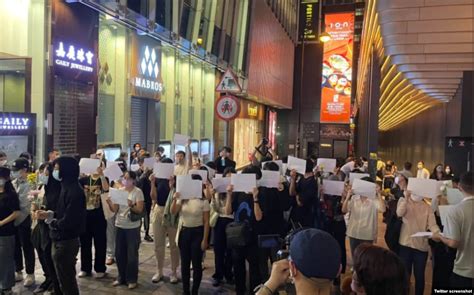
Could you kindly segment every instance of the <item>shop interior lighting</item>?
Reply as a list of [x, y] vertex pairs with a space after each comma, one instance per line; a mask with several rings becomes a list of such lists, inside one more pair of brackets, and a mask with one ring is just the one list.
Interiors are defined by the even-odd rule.
[[331, 35], [329, 33], [325, 32], [324, 32], [319, 36], [319, 40], [323, 43], [325, 43], [331, 40]]

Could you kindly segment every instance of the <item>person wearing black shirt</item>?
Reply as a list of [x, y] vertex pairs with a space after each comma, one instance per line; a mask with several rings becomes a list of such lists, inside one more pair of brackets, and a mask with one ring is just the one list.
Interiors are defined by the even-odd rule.
[[0, 167], [0, 259], [1, 263], [0, 272], [0, 294], [12, 294], [11, 290], [15, 283], [15, 261], [14, 257], [15, 249], [15, 236], [16, 230], [14, 224], [15, 219], [20, 215], [20, 205], [18, 196], [10, 180], [10, 170], [4, 167]]
[[317, 198], [318, 190], [318, 186], [313, 171], [313, 163], [309, 158], [306, 162], [305, 175], [297, 181], [297, 174], [296, 170], [292, 170], [290, 174], [291, 178], [290, 187], [290, 195], [292, 198], [292, 207], [290, 218], [294, 224], [304, 227], [314, 227], [314, 215], [319, 205]]
[[[287, 226], [284, 216], [284, 211], [288, 210], [290, 206], [290, 202], [288, 186], [286, 186], [281, 182], [279, 188], [275, 188], [259, 187], [259, 205], [262, 212], [262, 220], [257, 222], [257, 229], [258, 235], [278, 235], [282, 238], [285, 237]], [[269, 278], [268, 262], [269, 258], [272, 264], [275, 261], [277, 252], [281, 247], [271, 249], [267, 248], [259, 248], [259, 267], [262, 280], [265, 281]], [[279, 171], [279, 166], [274, 162], [266, 162], [262, 170]]]
[[79, 236], [85, 231], [86, 225], [86, 202], [83, 190], [79, 183], [79, 166], [77, 161], [73, 157], [63, 157], [57, 158], [52, 176], [57, 180], [61, 182], [61, 190], [55, 212], [51, 211], [39, 210], [36, 212], [38, 219], [46, 220], [50, 228], [50, 236], [52, 240], [52, 256], [55, 268], [60, 285], [63, 294], [72, 295], [80, 294], [76, 279], [76, 259], [79, 249]]
[[104, 175], [102, 168], [98, 167], [96, 173], [94, 173], [89, 176], [81, 178], [79, 181], [84, 189], [86, 200], [87, 217], [86, 218], [86, 231], [80, 236], [81, 252], [81, 271], [78, 276], [83, 277], [90, 276], [92, 272], [92, 244], [94, 243], [95, 254], [94, 261], [94, 269], [96, 273], [96, 278], [102, 278], [105, 276], [106, 268], [105, 264], [106, 260], [107, 234], [107, 224], [102, 206], [101, 195], [109, 190], [109, 185], [108, 180]]
[[223, 174], [225, 168], [231, 167], [235, 169], [236, 165], [236, 162], [231, 160], [230, 157], [232, 150], [229, 146], [225, 146], [223, 147], [222, 147], [219, 153], [219, 157], [215, 159], [214, 164], [215, 162], [217, 173], [222, 174]]
[[153, 240], [149, 234], [150, 230], [150, 216], [152, 204], [152, 199], [150, 195], [151, 190], [151, 186], [149, 178], [153, 172], [151, 169], [143, 168], [144, 170], [139, 177], [137, 184], [137, 187], [141, 189], [144, 195], [144, 202], [146, 213], [143, 221], [143, 225], [145, 230], [145, 235], [144, 240], [148, 242], [153, 242]]
[[[258, 255], [257, 232], [256, 222], [262, 220], [262, 212], [259, 206], [259, 193], [258, 188], [254, 188], [253, 193], [233, 192], [233, 186], [231, 185], [227, 188], [226, 211], [226, 215], [234, 214], [234, 221], [242, 223], [247, 223], [250, 231], [250, 236], [247, 245], [242, 247], [233, 248], [233, 258], [236, 292], [238, 295], [246, 293], [246, 272], [245, 261], [249, 262], [249, 268], [250, 290], [254, 290], [261, 282], [260, 274], [258, 264]], [[244, 174], [256, 174], [257, 180], [261, 178], [261, 172], [259, 168], [254, 166], [246, 167], [242, 172]]]

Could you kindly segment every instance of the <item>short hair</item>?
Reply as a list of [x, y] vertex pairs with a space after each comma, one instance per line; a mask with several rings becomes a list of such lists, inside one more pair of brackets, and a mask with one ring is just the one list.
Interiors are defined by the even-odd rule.
[[22, 152], [19, 156], [19, 158], [24, 158], [28, 160], [32, 160], [33, 158], [33, 156], [28, 152]]
[[224, 146], [219, 150], [221, 151], [225, 150], [226, 152], [231, 153], [232, 153], [232, 148], [228, 146]]
[[214, 163], [216, 162], [210, 161], [205, 164], [205, 165], [212, 169], [216, 170], [217, 168], [216, 164]]
[[202, 182], [202, 178], [201, 175], [197, 174], [192, 174], [191, 177], [193, 180], [201, 180]]
[[375, 183], [373, 179], [370, 177], [366, 176], [366, 177], [361, 178], [361, 180], [373, 183]]
[[120, 158], [128, 156], [127, 152], [122, 151], [120, 154], [119, 158], [120, 156]]
[[307, 159], [306, 162], [305, 173], [307, 173], [312, 172], [314, 168], [314, 164], [312, 160], [311, 159]]
[[411, 170], [412, 168], [412, 163], [410, 162], [405, 162], [404, 165], [404, 169], [407, 170]]
[[459, 183], [459, 185], [462, 189], [464, 191], [471, 196], [474, 195], [474, 183], [473, 178], [474, 176], [472, 171], [471, 171], [461, 175]]
[[128, 171], [126, 172], [129, 176], [129, 178], [135, 181], [137, 180], [137, 173], [133, 171]]
[[164, 158], [159, 161], [162, 163], [173, 163], [172, 159], [168, 158]]
[[6, 153], [2, 151], [0, 151], [0, 157], [7, 157]]
[[180, 150], [176, 152], [176, 155], [181, 154], [184, 156], [182, 157], [186, 157], [186, 153], [183, 151]]
[[164, 153], [165, 151], [165, 150], [162, 146], [158, 146], [156, 150], [157, 152]]
[[400, 258], [393, 252], [384, 248], [368, 244], [362, 244], [355, 249], [354, 258], [354, 269], [360, 286], [364, 288], [366, 295], [376, 295], [380, 294], [391, 295], [397, 295], [408, 294], [408, 287], [409, 283], [404, 264]]
[[242, 171], [242, 174], [256, 174], [256, 178], [257, 180], [261, 179], [262, 175], [262, 173], [259, 167], [250, 165], [252, 166], [250, 166], [245, 167]]
[[263, 166], [263, 170], [275, 171], [279, 171], [279, 167], [277, 163], [273, 162], [266, 162]]

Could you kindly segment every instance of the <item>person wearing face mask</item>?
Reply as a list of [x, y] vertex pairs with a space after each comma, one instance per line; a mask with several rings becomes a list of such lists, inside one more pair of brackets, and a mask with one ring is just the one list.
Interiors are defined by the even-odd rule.
[[0, 259], [1, 263], [0, 270], [0, 294], [13, 294], [12, 288], [15, 284], [15, 261], [14, 257], [15, 249], [15, 230], [14, 222], [20, 214], [20, 203], [17, 193], [10, 180], [10, 170], [4, 167], [0, 167]]
[[52, 257], [62, 294], [73, 295], [79, 294], [79, 290], [76, 278], [76, 257], [79, 251], [79, 236], [85, 231], [86, 225], [86, 200], [83, 189], [79, 183], [79, 166], [77, 160], [71, 157], [63, 156], [55, 161], [54, 169], [52, 175], [55, 179], [61, 183], [61, 191], [54, 211], [37, 210], [36, 214], [38, 218], [44, 220], [49, 225], [52, 242]]
[[137, 180], [137, 173], [130, 171], [125, 174], [122, 181], [123, 187], [122, 189], [128, 193], [128, 206], [120, 205], [112, 203], [110, 197], [107, 202], [111, 210], [116, 213], [116, 247], [115, 254], [118, 271], [118, 278], [114, 281], [113, 286], [118, 286], [128, 284], [128, 289], [135, 289], [137, 286], [139, 258], [140, 234], [141, 220], [131, 220], [132, 211], [135, 214], [141, 214], [144, 210], [144, 198], [143, 193], [135, 184]]
[[445, 173], [443, 164], [439, 164], [441, 163], [437, 164], [433, 170], [433, 171], [430, 176], [430, 179], [433, 179], [439, 181], [447, 180], [448, 178]]
[[424, 163], [423, 161], [419, 161], [417, 165], [417, 174], [416, 178], [430, 179], [430, 175], [429, 170], [424, 167]]
[[31, 202], [29, 199], [29, 194], [31, 187], [27, 180], [29, 165], [30, 167], [28, 160], [24, 158], [19, 158], [12, 163], [12, 183], [18, 194], [20, 201], [20, 206], [21, 210], [20, 215], [15, 221], [15, 226], [17, 227], [15, 259], [16, 263], [16, 281], [23, 281], [23, 256], [27, 275], [23, 285], [26, 287], [32, 286], [35, 282], [34, 270], [35, 268], [35, 259], [34, 248], [31, 239], [31, 228], [32, 222], [31, 215]]
[[175, 166], [174, 173], [176, 176], [181, 175], [187, 175], [192, 166], [192, 156], [190, 148], [191, 140], [189, 140], [187, 145], [185, 147], [186, 152], [180, 151], [176, 152], [175, 157]]
[[231, 152], [232, 154], [232, 149], [227, 146], [223, 146], [219, 152], [219, 157], [215, 159], [214, 164], [215, 162], [217, 173], [218, 173], [222, 174], [226, 168], [230, 167], [235, 169], [236, 165], [236, 162], [232, 161], [230, 158]]
[[331, 295], [332, 281], [339, 275], [340, 271], [341, 252], [337, 242], [332, 236], [325, 232], [317, 229], [305, 229], [295, 233], [292, 237], [289, 248], [289, 259], [284, 259], [273, 263], [271, 275], [264, 285], [260, 285], [256, 295], [270, 295], [275, 293], [279, 287], [284, 285], [290, 277], [295, 287], [297, 295], [315, 294], [318, 295]]
[[2, 151], [0, 151], [0, 167], [4, 167], [6, 166], [8, 161], [7, 159], [7, 155]]
[[402, 223], [399, 241], [400, 247], [399, 255], [404, 262], [409, 279], [413, 268], [415, 279], [415, 295], [423, 295], [425, 284], [425, 269], [428, 256], [429, 246], [427, 238], [418, 237], [411, 237], [414, 233], [430, 231], [434, 234], [440, 233], [440, 229], [436, 223], [435, 217], [430, 205], [424, 202], [423, 196], [419, 196], [408, 191], [406, 191], [403, 197], [399, 199], [397, 207], [397, 216], [402, 217]]
[[450, 165], [445, 165], [445, 175], [447, 180], [451, 180], [453, 179], [455, 174]]

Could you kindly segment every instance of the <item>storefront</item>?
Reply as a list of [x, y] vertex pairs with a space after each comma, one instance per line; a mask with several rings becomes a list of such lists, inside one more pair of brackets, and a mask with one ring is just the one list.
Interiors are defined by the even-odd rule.
[[36, 114], [26, 113], [0, 112], [0, 151], [6, 153], [8, 163], [10, 163], [17, 159], [21, 153], [26, 152], [34, 154], [35, 150], [36, 140], [35, 136], [36, 132]]

